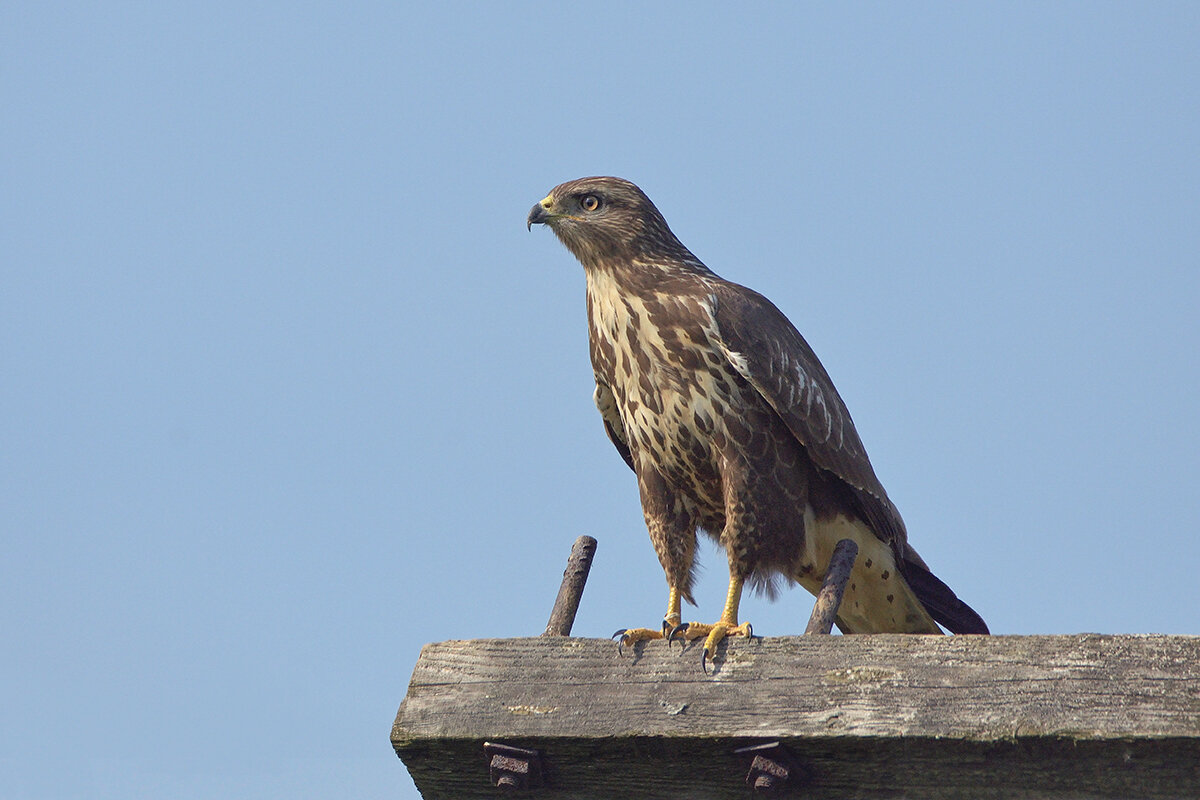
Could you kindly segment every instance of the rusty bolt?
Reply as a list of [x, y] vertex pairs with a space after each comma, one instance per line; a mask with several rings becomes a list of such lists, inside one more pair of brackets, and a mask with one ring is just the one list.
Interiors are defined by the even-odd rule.
[[541, 782], [541, 763], [538, 751], [525, 749], [497, 743], [484, 742], [485, 754], [490, 755], [489, 775], [493, 786], [517, 789], [527, 789], [539, 786]]
[[523, 789], [528, 787], [529, 762], [523, 759], [519, 759], [502, 756], [497, 754], [493, 756], [490, 766], [490, 776], [494, 785]]
[[735, 750], [735, 754], [743, 758], [751, 758], [745, 782], [760, 794], [775, 793], [784, 790], [793, 778], [796, 784], [804, 780], [804, 773], [795, 766], [795, 762], [786, 749], [777, 741], [746, 747]]
[[747, 783], [752, 785], [755, 790], [761, 792], [772, 791], [786, 783], [789, 777], [789, 771], [787, 767], [777, 761], [757, 754], [753, 760], [747, 776]]

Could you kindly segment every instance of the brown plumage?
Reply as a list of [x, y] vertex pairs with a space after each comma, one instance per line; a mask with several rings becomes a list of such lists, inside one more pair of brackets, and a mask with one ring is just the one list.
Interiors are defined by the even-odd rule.
[[[906, 527], [875, 474], [845, 406], [815, 354], [785, 316], [764, 296], [715, 275], [674, 236], [660, 212], [637, 186], [619, 178], [595, 177], [563, 183], [532, 209], [527, 224], [546, 223], [585, 267], [590, 351], [596, 383], [595, 400], [610, 439], [637, 476], [645, 520], [671, 592], [663, 632], [676, 630], [689, 639], [706, 634], [705, 658], [725, 634], [749, 634], [749, 626], [737, 624], [737, 606], [744, 581], [770, 592], [777, 576], [817, 591], [837, 540], [850, 536], [861, 548], [837, 622], [845, 632], [940, 633], [936, 621], [957, 633], [987, 633], [984, 621], [933, 575], [907, 542]], [[697, 529], [717, 539], [728, 555], [731, 588], [721, 622], [680, 626], [679, 601], [691, 597]], [[650, 628], [623, 632], [625, 643], [664, 635]]]

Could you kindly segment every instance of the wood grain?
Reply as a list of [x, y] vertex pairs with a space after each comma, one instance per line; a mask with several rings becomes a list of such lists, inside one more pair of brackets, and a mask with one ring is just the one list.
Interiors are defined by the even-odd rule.
[[639, 644], [621, 656], [607, 639], [543, 638], [441, 642], [424, 647], [393, 729], [392, 742], [426, 798], [494, 797], [481, 742], [496, 741], [542, 751], [545, 782], [536, 797], [732, 798], [746, 796], [745, 768], [732, 753], [738, 746], [781, 740], [808, 776], [795, 797], [1200, 797], [1200, 637], [1107, 635], [959, 637], [876, 635], [736, 639], [721, 644], [711, 676], [701, 672], [699, 650], [656, 641]]

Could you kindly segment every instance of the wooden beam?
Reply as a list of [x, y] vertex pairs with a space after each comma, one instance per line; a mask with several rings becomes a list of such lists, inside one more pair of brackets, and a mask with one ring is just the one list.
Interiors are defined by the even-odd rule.
[[392, 731], [392, 742], [426, 800], [495, 797], [483, 741], [539, 751], [541, 783], [529, 796], [552, 798], [738, 798], [748, 795], [746, 756], [735, 749], [779, 740], [796, 765], [786, 790], [807, 798], [887, 797], [1200, 797], [1200, 637], [1083, 635], [1072, 636], [817, 636], [728, 640], [720, 645], [711, 676], [702, 673], [697, 645], [670, 648], [662, 641], [639, 643], [620, 656], [612, 641], [555, 637], [441, 642], [424, 647]]

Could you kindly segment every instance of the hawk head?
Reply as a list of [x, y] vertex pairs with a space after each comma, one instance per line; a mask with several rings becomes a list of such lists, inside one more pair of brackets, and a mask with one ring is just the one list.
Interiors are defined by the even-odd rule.
[[607, 262], [663, 257], [694, 259], [670, 230], [664, 218], [648, 197], [633, 183], [616, 177], [588, 177], [560, 184], [531, 209], [527, 219], [527, 228], [535, 224], [547, 224], [564, 245], [587, 267]]

